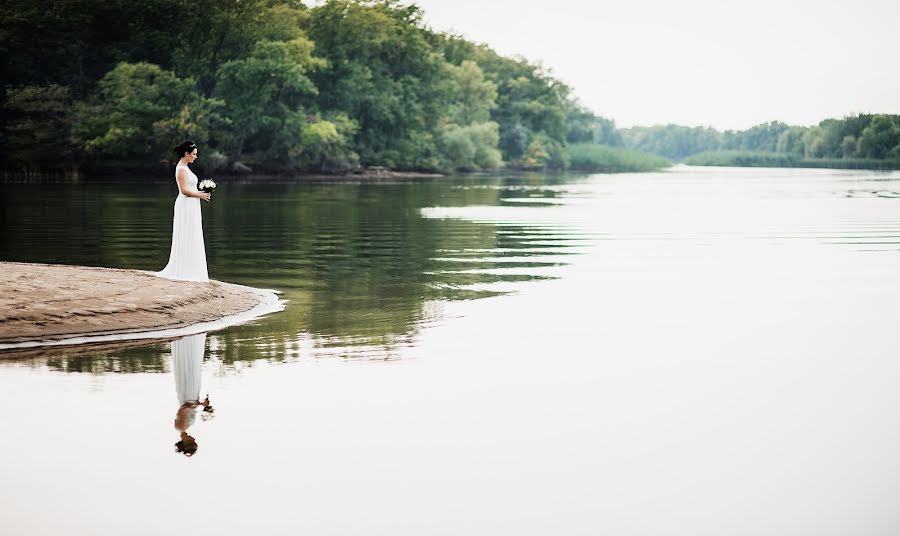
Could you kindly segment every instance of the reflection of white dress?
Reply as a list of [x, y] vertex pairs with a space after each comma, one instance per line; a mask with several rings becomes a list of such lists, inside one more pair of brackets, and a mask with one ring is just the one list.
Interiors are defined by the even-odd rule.
[[[168, 263], [162, 271], [155, 273], [159, 276], [174, 279], [204, 282], [209, 282], [202, 226], [201, 202], [199, 198], [186, 196], [180, 193], [175, 200], [171, 251]], [[188, 173], [188, 183], [191, 188], [196, 188], [197, 178], [186, 165], [177, 165], [176, 170], [176, 181], [179, 168], [183, 167]]]
[[190, 401], [199, 401], [201, 389], [201, 375], [206, 333], [188, 336], [171, 342], [171, 347], [177, 396], [180, 404]]

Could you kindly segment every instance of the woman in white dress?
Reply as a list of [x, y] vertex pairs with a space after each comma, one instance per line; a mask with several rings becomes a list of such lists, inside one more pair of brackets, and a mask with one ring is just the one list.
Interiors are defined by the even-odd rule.
[[175, 168], [175, 176], [179, 191], [174, 207], [172, 243], [169, 261], [165, 268], [155, 275], [172, 279], [205, 282], [209, 282], [202, 226], [202, 218], [200, 200], [210, 201], [211, 193], [197, 191], [198, 179], [188, 166], [197, 159], [197, 147], [192, 141], [186, 141], [173, 149], [180, 160]]

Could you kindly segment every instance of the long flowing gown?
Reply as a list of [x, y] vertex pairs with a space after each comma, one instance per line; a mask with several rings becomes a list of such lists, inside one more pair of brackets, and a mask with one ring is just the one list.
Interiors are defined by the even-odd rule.
[[201, 378], [202, 366], [206, 337], [205, 333], [185, 337], [172, 341], [171, 346], [173, 369], [175, 380], [177, 397], [180, 404], [191, 401], [199, 401], [201, 390]]
[[[196, 402], [200, 401], [202, 372], [202, 365], [205, 347], [206, 333], [202, 333], [185, 337], [171, 342], [172, 363], [172, 369], [174, 373], [177, 399], [180, 405], [179, 414], [185, 409], [185, 402]], [[182, 431], [186, 432], [188, 428], [194, 424], [196, 417], [196, 407], [190, 407], [186, 412]], [[176, 429], [178, 426], [178, 418], [176, 418]]]
[[[174, 207], [172, 242], [169, 261], [165, 268], [155, 275], [172, 279], [205, 282], [209, 282], [202, 225], [201, 202], [199, 198], [186, 196], [179, 191]], [[196, 188], [197, 178], [187, 165], [178, 164], [175, 171], [176, 181], [179, 168], [185, 168], [189, 176], [188, 183], [192, 188]]]

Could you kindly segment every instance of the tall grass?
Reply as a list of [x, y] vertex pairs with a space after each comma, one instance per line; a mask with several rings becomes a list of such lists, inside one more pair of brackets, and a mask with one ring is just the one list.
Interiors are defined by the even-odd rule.
[[584, 143], [567, 146], [567, 153], [569, 164], [569, 169], [583, 171], [612, 173], [619, 172], [640, 172], [655, 171], [672, 165], [668, 160], [658, 156], [633, 150], [603, 145]]
[[853, 158], [846, 159], [826, 158], [805, 158], [799, 155], [782, 153], [739, 151], [707, 151], [690, 156], [683, 162], [688, 165], [705, 166], [759, 167], [833, 168], [838, 169], [872, 169], [877, 170], [900, 169], [900, 161], [894, 160], [859, 159]]

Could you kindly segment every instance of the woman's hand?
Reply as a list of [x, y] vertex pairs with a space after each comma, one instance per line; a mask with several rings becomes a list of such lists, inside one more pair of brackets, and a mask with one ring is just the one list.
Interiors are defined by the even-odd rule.
[[211, 193], [207, 192], [200, 192], [199, 195], [200, 198], [208, 202], [209, 201], [211, 200]]

